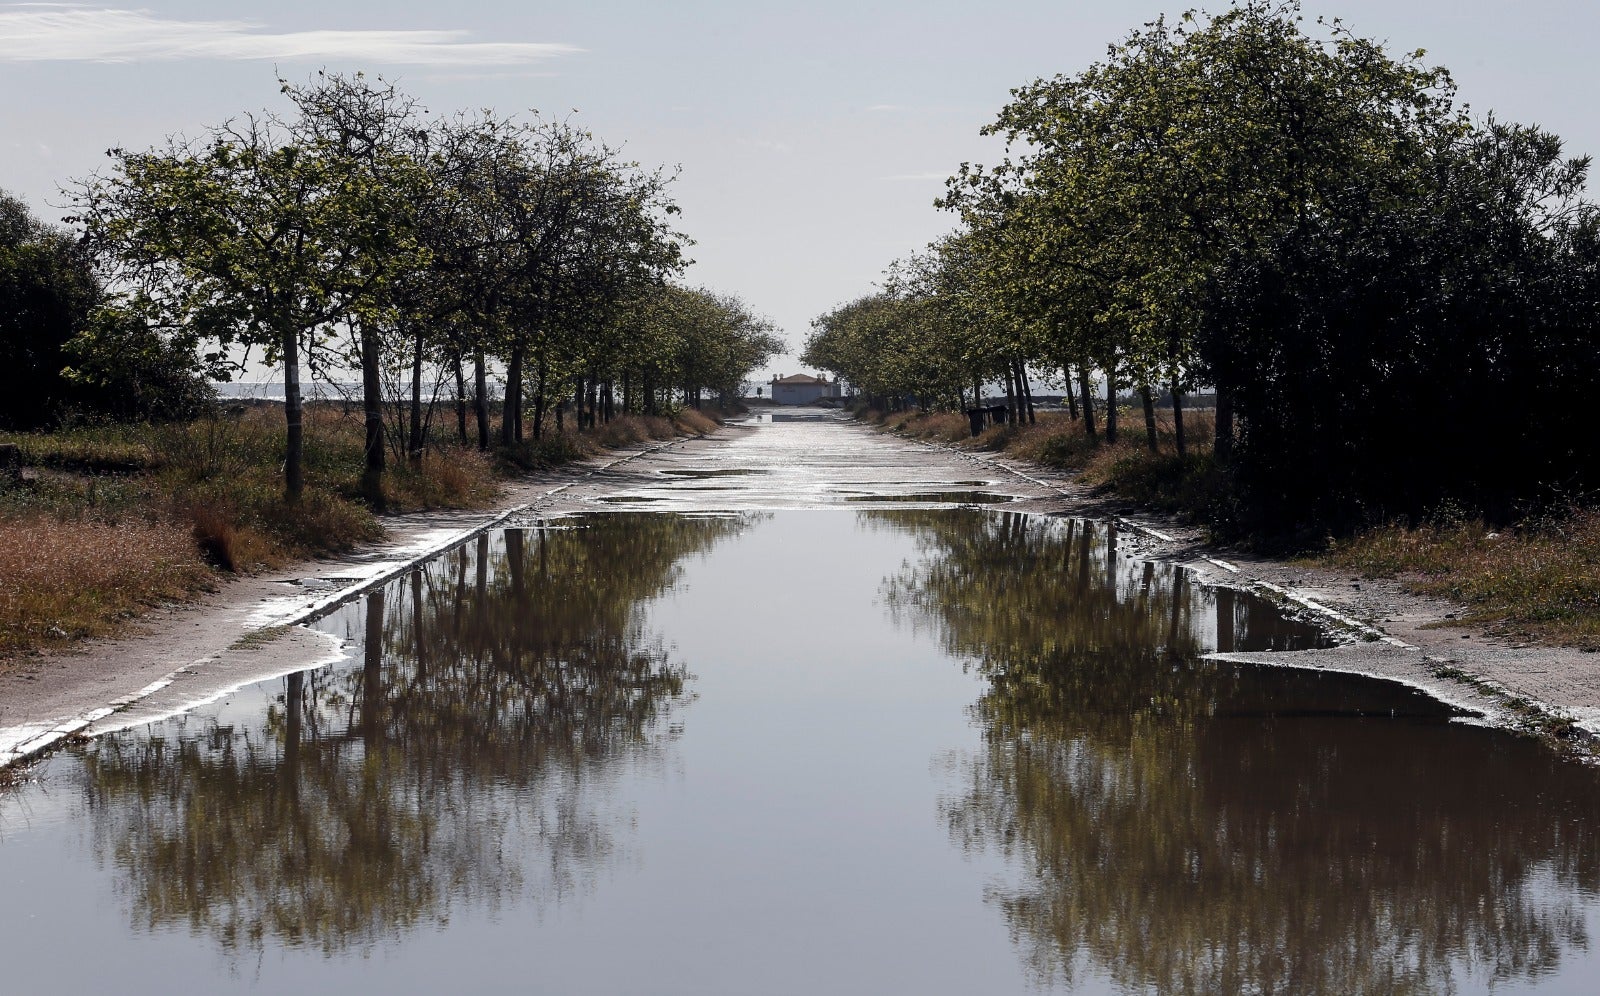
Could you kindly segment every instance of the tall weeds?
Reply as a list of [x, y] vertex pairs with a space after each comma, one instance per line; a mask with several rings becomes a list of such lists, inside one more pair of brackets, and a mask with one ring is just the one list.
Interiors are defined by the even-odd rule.
[[211, 576], [185, 529], [176, 523], [126, 521], [118, 524], [39, 517], [28, 520], [0, 519], [0, 657], [25, 648], [54, 644], [108, 632], [120, 621], [149, 606], [189, 596], [209, 584]]

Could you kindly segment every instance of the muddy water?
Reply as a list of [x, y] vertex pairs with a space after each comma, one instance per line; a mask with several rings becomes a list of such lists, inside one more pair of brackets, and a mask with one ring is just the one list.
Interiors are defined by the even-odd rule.
[[993, 509], [851, 509], [670, 515], [629, 509], [531, 522], [469, 542], [322, 622], [348, 643], [346, 663], [261, 684], [178, 719], [103, 736], [54, 757], [28, 787], [0, 798], [0, 946], [6, 991], [523, 991], [561, 993], [1592, 992], [1600, 890], [1600, 777], [1530, 742], [1461, 722], [1445, 707], [1404, 687], [1346, 676], [1209, 662], [1206, 651], [1304, 648], [1323, 637], [1243, 593], [1200, 590], [1175, 569], [1119, 555], [1106, 526]]

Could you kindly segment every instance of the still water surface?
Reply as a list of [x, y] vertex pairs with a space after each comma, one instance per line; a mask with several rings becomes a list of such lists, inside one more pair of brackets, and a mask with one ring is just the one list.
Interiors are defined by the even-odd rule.
[[322, 622], [349, 643], [347, 663], [254, 686], [184, 717], [100, 737], [51, 759], [35, 783], [0, 800], [0, 944], [7, 992], [217, 990], [615, 993], [1592, 992], [1600, 873], [1600, 776], [1527, 741], [1459, 722], [1437, 702], [1399, 686], [1346, 676], [1202, 661], [1205, 651], [1303, 648], [1322, 637], [1245, 594], [1201, 590], [1175, 569], [1116, 556], [1103, 525], [983, 509], [914, 509], [694, 515], [602, 512], [492, 533], [447, 554]]

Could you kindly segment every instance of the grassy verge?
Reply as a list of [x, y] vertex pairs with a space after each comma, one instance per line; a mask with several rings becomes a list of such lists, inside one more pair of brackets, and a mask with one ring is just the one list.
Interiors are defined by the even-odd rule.
[[[20, 483], [0, 477], [0, 660], [90, 636], [107, 635], [152, 606], [193, 597], [228, 573], [250, 572], [304, 557], [337, 553], [383, 536], [381, 520], [360, 496], [365, 427], [339, 405], [313, 405], [306, 408], [305, 492], [299, 503], [286, 503], [282, 497], [283, 411], [268, 405], [183, 425], [78, 427], [50, 433], [0, 433], [0, 442], [17, 444], [27, 471]], [[490, 506], [500, 495], [505, 476], [596, 455], [607, 448], [710, 431], [718, 424], [708, 415], [689, 410], [674, 418], [624, 417], [585, 433], [564, 432], [495, 456], [450, 441], [434, 445], [419, 464], [392, 460], [384, 482], [384, 508], [393, 512]]]
[[1494, 633], [1514, 639], [1539, 640], [1600, 651], [1600, 509], [1572, 509], [1568, 513], [1497, 530], [1480, 521], [1457, 521], [1411, 527], [1400, 523], [1372, 529], [1334, 544], [1330, 551], [1312, 563], [1354, 570], [1368, 577], [1399, 578], [1414, 592], [1453, 598], [1468, 608], [1450, 623], [1488, 626]]

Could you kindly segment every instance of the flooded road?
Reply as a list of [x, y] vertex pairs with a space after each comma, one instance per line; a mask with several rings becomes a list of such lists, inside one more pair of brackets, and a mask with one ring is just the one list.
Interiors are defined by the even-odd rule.
[[[1027, 491], [988, 479], [894, 480], [888, 458], [849, 449], [830, 475], [827, 448], [850, 436], [827, 425], [764, 425], [628, 480], [593, 482], [557, 497], [575, 514], [534, 514], [468, 542], [321, 620], [346, 645], [343, 663], [262, 683], [192, 713], [92, 738], [52, 757], [23, 788], [0, 797], [0, 950], [7, 993], [58, 989], [606, 993], [1189, 993], [1590, 992], [1600, 961], [1600, 772], [1562, 760], [1538, 743], [1463, 722], [1447, 707], [1404, 686], [1346, 675], [1206, 661], [1208, 651], [1298, 650], [1324, 641], [1321, 632], [1244, 593], [1198, 587], [1180, 569], [1130, 558], [1106, 524], [1020, 513]], [[924, 496], [972, 492], [1019, 499], [981, 507]]]

